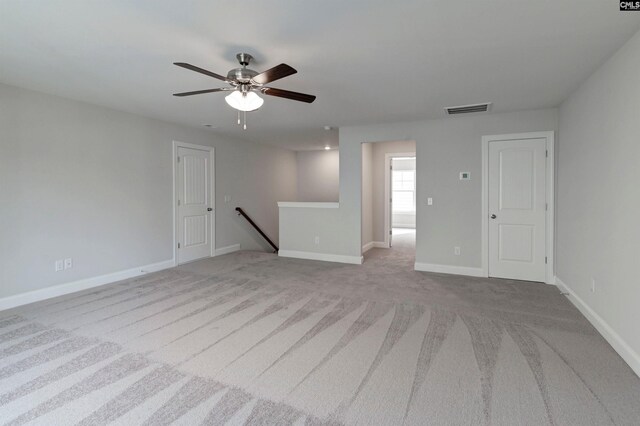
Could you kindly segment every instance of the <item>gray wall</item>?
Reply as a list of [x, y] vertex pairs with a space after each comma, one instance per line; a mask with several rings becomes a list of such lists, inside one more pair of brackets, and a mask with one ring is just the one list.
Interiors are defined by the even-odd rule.
[[[281, 230], [287, 237], [282, 249], [347, 256], [355, 261], [361, 257], [362, 226], [362, 142], [414, 140], [416, 144], [417, 168], [417, 239], [416, 262], [481, 268], [481, 136], [487, 135], [550, 130], [557, 131], [557, 109], [544, 109], [509, 113], [496, 113], [438, 119], [429, 121], [349, 127], [340, 128], [340, 180], [339, 209], [320, 213], [311, 209], [291, 209], [287, 214], [287, 229]], [[461, 170], [471, 172], [471, 181], [459, 181], [458, 174]], [[311, 244], [315, 235], [325, 235], [320, 245]], [[426, 197], [434, 197], [434, 206], [426, 206]], [[461, 246], [461, 256], [454, 255], [454, 246]]]
[[[217, 137], [212, 133], [0, 84], [0, 284], [0, 297], [7, 296], [168, 260], [173, 257], [172, 212], [172, 140], [214, 146], [216, 158], [216, 246], [220, 248], [238, 243], [248, 249], [260, 249], [265, 246], [233, 211], [236, 206], [243, 206], [273, 239], [278, 237], [278, 216], [277, 201], [296, 199], [296, 161], [295, 152]], [[54, 260], [73, 257], [74, 268], [54, 273]], [[224, 195], [231, 195], [232, 202], [224, 204]]]
[[336, 149], [327, 151], [300, 151], [296, 153], [297, 163], [297, 201], [306, 202], [337, 202], [339, 197], [339, 153]]
[[[640, 180], [637, 175], [640, 165], [640, 84], [640, 33], [638, 33], [580, 87], [560, 108], [560, 145], [558, 162], [557, 233], [556, 274], [571, 289], [617, 333], [635, 352], [636, 369], [640, 365], [640, 282], [638, 270], [640, 255], [640, 227], [637, 222], [640, 212]], [[591, 279], [596, 281], [595, 292], [591, 292]]]
[[[328, 254], [348, 255], [345, 247], [345, 237], [340, 233], [342, 229], [340, 225], [342, 218], [342, 208], [280, 208], [280, 251], [293, 251]], [[357, 229], [358, 239], [356, 243], [361, 251], [360, 228]], [[354, 258], [361, 259], [360, 250]], [[316, 235], [319, 239], [319, 243], [315, 243]]]
[[[360, 143], [365, 142], [399, 140], [415, 140], [417, 161], [417, 239], [416, 262], [421, 263], [474, 267], [481, 267], [481, 137], [485, 135], [550, 130], [557, 130], [557, 109], [545, 109], [507, 113], [500, 113], [448, 118], [419, 122], [340, 128], [341, 167], [340, 198], [345, 239], [349, 237], [347, 229], [361, 229], [357, 226], [360, 215]], [[357, 248], [345, 240], [341, 248], [349, 250], [348, 254], [355, 255]], [[461, 171], [470, 171], [471, 181], [460, 181], [457, 174]], [[426, 197], [434, 197], [434, 206], [426, 206]], [[454, 255], [454, 246], [461, 246], [461, 256]]]
[[415, 153], [416, 149], [416, 145], [415, 141], [389, 141], [373, 143], [373, 185], [374, 189], [373, 196], [373, 239], [377, 242], [385, 242], [384, 229], [384, 214], [385, 204], [384, 191], [385, 181], [384, 183], [385, 154], [390, 153]]

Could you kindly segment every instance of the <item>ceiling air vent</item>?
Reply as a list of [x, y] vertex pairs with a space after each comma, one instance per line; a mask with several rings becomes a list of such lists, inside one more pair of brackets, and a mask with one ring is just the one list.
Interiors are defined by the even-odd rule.
[[449, 107], [444, 108], [448, 115], [468, 114], [469, 113], [485, 112], [489, 111], [491, 106], [491, 102], [485, 103], [468, 105]]

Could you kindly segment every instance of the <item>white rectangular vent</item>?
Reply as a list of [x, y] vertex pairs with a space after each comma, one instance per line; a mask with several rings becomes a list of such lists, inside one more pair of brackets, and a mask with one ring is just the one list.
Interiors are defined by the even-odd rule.
[[489, 111], [492, 103], [482, 103], [480, 104], [475, 104], [460, 106], [450, 107], [446, 107], [445, 110], [448, 115], [466, 114], [470, 113], [485, 112]]

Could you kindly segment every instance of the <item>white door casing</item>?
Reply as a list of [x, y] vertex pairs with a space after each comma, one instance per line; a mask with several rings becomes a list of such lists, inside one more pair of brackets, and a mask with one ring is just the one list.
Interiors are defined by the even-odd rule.
[[389, 182], [386, 183], [389, 185], [389, 195], [387, 200], [387, 207], [386, 211], [389, 214], [385, 217], [386, 225], [388, 232], [385, 233], [385, 237], [388, 238], [388, 243], [387, 245], [390, 249], [393, 245], [393, 229], [392, 225], [393, 221], [393, 159], [391, 156], [387, 169], [389, 173]]
[[553, 132], [537, 132], [535, 133], [483, 137], [483, 266], [487, 276], [532, 281], [553, 282]]
[[213, 149], [209, 147], [175, 143], [175, 193], [176, 217], [176, 259], [178, 264], [212, 256], [214, 248], [214, 238], [213, 181]]

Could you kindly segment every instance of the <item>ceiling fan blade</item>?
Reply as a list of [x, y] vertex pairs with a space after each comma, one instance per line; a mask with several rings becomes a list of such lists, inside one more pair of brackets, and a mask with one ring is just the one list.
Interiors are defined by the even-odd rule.
[[316, 98], [316, 96], [306, 94], [297, 92], [289, 91], [281, 89], [264, 87], [260, 91], [266, 95], [279, 97], [308, 103], [312, 103]]
[[252, 82], [259, 84], [267, 84], [271, 82], [288, 76], [297, 73], [297, 70], [286, 64], [282, 63], [282, 64], [276, 66], [259, 74], [252, 78]]
[[177, 93], [173, 94], [173, 96], [181, 97], [209, 93], [232, 90], [234, 89], [228, 88], [217, 88], [215, 89], [209, 89], [196, 91]]
[[209, 71], [198, 67], [187, 63], [177, 62], [173, 64], [175, 65], [209, 76], [223, 81], [227, 81], [227, 78], [218, 74]]

